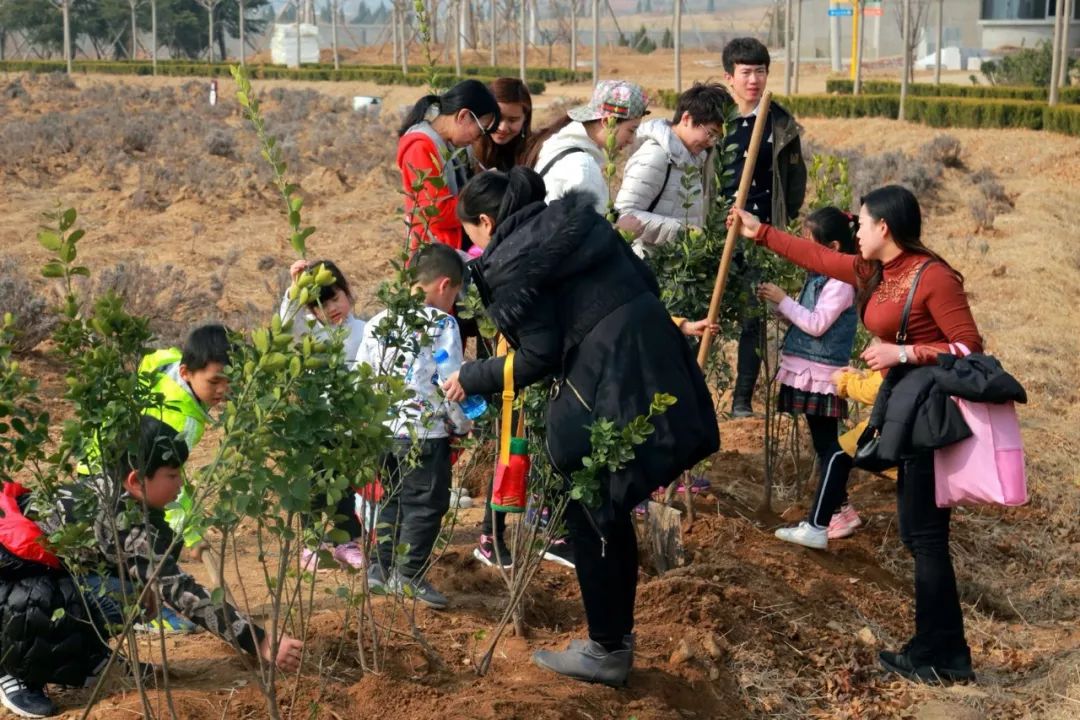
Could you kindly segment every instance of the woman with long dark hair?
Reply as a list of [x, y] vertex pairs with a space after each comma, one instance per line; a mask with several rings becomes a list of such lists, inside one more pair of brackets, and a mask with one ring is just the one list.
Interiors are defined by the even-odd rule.
[[[399, 129], [397, 164], [401, 172], [405, 197], [405, 213], [413, 246], [424, 242], [437, 241], [458, 249], [467, 249], [468, 243], [455, 212], [457, 197], [468, 178], [466, 148], [496, 126], [499, 120], [499, 107], [490, 90], [478, 80], [470, 79], [459, 82], [442, 95], [427, 95], [420, 99], [407, 114]], [[437, 210], [432, 213], [427, 210], [433, 207]], [[441, 181], [431, 182], [437, 176]]]
[[[936, 364], [938, 355], [981, 351], [982, 341], [969, 307], [961, 274], [921, 242], [922, 214], [916, 196], [902, 186], [885, 186], [861, 198], [858, 235], [859, 255], [852, 256], [783, 232], [758, 221], [754, 215], [738, 210], [743, 234], [804, 268], [856, 286], [856, 306], [865, 326], [880, 341], [863, 351], [862, 358], [873, 371], [896, 372], [911, 366]], [[903, 459], [896, 486], [900, 538], [915, 560], [915, 634], [899, 652], [880, 652], [880, 662], [888, 670], [918, 681], [961, 680], [973, 678], [970, 651], [965, 639], [962, 614], [949, 547], [950, 509], [936, 506], [933, 453], [926, 452]], [[917, 283], [907, 326], [907, 337], [901, 345], [896, 340], [912, 283]]]
[[489, 88], [497, 101], [500, 113], [499, 123], [491, 130], [472, 144], [477, 170], [494, 170], [508, 171], [514, 166], [523, 164], [527, 143], [532, 131], [532, 98], [526, 84], [518, 78], [500, 77], [490, 83]]
[[[574, 190], [547, 206], [545, 185], [535, 172], [518, 166], [508, 173], [484, 172], [468, 182], [456, 210], [470, 238], [486, 249], [476, 265], [481, 295], [491, 318], [516, 351], [513, 369], [516, 389], [555, 375], [557, 388], [549, 402], [546, 424], [546, 448], [554, 470], [567, 480], [591, 451], [590, 425], [608, 419], [620, 428], [648, 411], [656, 392], [677, 397], [677, 403], [653, 420], [654, 431], [635, 451], [635, 458], [623, 469], [601, 475], [600, 502], [593, 508], [571, 499], [565, 516], [589, 628], [589, 641], [572, 643], [565, 652], [539, 651], [532, 656], [538, 665], [577, 679], [620, 686], [626, 683], [633, 656], [634, 605], [638, 572], [636, 537], [631, 515], [633, 507], [719, 448], [719, 437], [711, 397], [689, 346], [659, 299], [656, 278], [605, 218], [595, 211], [590, 194]], [[456, 401], [473, 394], [491, 395], [502, 391], [504, 357], [467, 362], [445, 385], [447, 399]]]

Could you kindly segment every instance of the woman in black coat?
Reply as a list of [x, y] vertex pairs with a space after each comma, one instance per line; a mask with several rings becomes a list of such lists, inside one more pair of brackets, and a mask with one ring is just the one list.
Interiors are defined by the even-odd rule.
[[[719, 435], [711, 397], [687, 343], [660, 301], [654, 275], [606, 220], [594, 210], [592, 196], [574, 191], [546, 206], [543, 180], [528, 168], [514, 168], [508, 173], [486, 172], [471, 180], [460, 195], [457, 212], [472, 242], [485, 248], [474, 273], [489, 315], [515, 350], [514, 381], [518, 389], [552, 376], [557, 379], [547, 414], [547, 451], [553, 467], [567, 480], [591, 451], [589, 425], [606, 418], [621, 427], [647, 412], [656, 392], [675, 396], [676, 404], [652, 420], [655, 431], [636, 449], [634, 461], [603, 479], [600, 506], [590, 508], [571, 500], [564, 519], [574, 548], [576, 568], [589, 626], [590, 641], [573, 643], [566, 652], [539, 651], [532, 656], [537, 664], [573, 678], [624, 686], [633, 657], [633, 610], [637, 580], [637, 549], [631, 509], [719, 448]], [[467, 362], [446, 384], [448, 400], [502, 392], [504, 357]]]

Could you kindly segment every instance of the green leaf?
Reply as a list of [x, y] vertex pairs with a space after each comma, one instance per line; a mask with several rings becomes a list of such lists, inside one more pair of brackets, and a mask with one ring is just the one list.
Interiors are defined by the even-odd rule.
[[63, 619], [66, 615], [65, 609], [61, 607], [62, 608], [56, 608], [52, 614], [51, 619], [51, 623], [56, 623]]
[[89, 269], [84, 266], [76, 266], [69, 269], [69, 274], [75, 276], [90, 277], [91, 274]]
[[73, 245], [83, 238], [85, 234], [85, 230], [80, 228], [73, 231], [67, 238], [67, 242]]
[[61, 245], [61, 239], [55, 232], [42, 230], [38, 234], [38, 241], [45, 249], [51, 252], [57, 252]]
[[225, 597], [224, 589], [221, 587], [217, 587], [212, 590], [211, 595], [211, 601], [214, 605], [219, 606], [223, 604]]
[[289, 207], [292, 212], [299, 213], [299, 212], [303, 205], [303, 198], [298, 196], [289, 198]]
[[64, 276], [64, 265], [56, 261], [52, 261], [43, 266], [42, 271], [42, 275], [47, 278], [59, 278]]
[[68, 242], [62, 242], [57, 254], [60, 260], [66, 263], [72, 262], [76, 256], [76, 251], [75, 246]]
[[306, 254], [306, 245], [304, 236], [299, 232], [294, 232], [290, 237], [290, 243], [295, 252], [303, 256]]
[[77, 217], [77, 211], [73, 208], [67, 208], [61, 216], [60, 227], [61, 232], [65, 232], [72, 227]]

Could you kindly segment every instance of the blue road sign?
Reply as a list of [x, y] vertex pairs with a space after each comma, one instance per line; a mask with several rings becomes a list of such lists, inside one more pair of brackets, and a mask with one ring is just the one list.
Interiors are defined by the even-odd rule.
[[834, 8], [828, 8], [828, 16], [853, 16], [853, 9], [849, 7], [847, 8], [838, 7]]

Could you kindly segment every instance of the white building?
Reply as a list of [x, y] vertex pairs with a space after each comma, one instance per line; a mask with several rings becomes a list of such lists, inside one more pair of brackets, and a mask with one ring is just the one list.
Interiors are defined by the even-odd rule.
[[[1051, 41], [1057, 0], [944, 0], [943, 47], [974, 51], [980, 50], [993, 51], [1005, 47], [1031, 47], [1041, 41]], [[801, 52], [803, 59], [832, 59], [834, 65], [847, 66], [851, 53], [853, 20], [851, 16], [829, 16], [830, 8], [844, 12], [852, 7], [851, 0], [803, 0]], [[900, 0], [880, 0], [881, 14], [864, 17], [864, 61], [871, 62], [881, 59], [898, 57], [901, 53]], [[922, 7], [922, 24], [917, 30], [918, 44], [915, 50], [915, 58], [936, 52], [938, 0], [910, 0], [914, 8]], [[1070, 27], [1069, 46], [1074, 49], [1080, 46], [1080, 0], [1078, 0]]]

